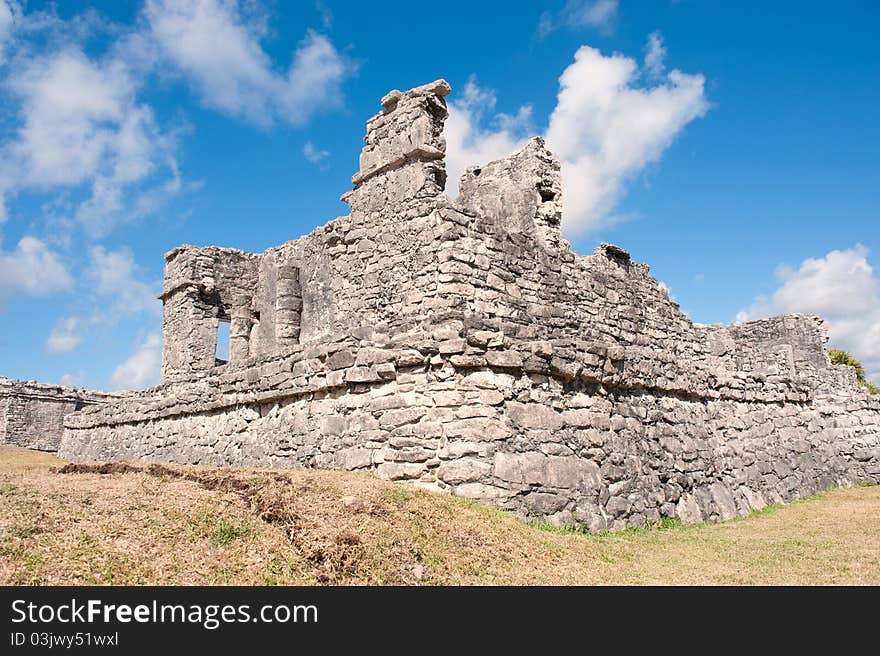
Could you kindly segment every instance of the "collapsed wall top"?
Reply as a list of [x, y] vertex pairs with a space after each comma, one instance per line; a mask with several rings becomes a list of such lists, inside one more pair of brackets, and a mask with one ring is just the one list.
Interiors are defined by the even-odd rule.
[[399, 208], [411, 201], [429, 199], [442, 193], [445, 187], [446, 175], [444, 159], [446, 144], [443, 135], [443, 126], [448, 113], [444, 97], [451, 92], [451, 86], [443, 79], [402, 92], [394, 89], [382, 99], [383, 110], [367, 121], [366, 143], [360, 155], [360, 170], [351, 178], [355, 188], [341, 197], [357, 213], [377, 212], [389, 208]]
[[557, 156], [548, 149], [542, 137], [533, 137], [520, 150], [506, 158], [468, 167], [460, 180], [457, 204], [466, 211], [492, 222], [499, 233], [527, 235], [547, 247], [558, 247], [564, 245], [561, 238], [562, 196], [561, 163]]

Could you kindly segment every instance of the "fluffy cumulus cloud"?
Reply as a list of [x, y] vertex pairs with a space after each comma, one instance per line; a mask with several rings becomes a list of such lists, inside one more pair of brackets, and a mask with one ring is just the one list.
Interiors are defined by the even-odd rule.
[[76, 316], [70, 316], [60, 319], [46, 341], [47, 352], [55, 354], [69, 352], [77, 347], [82, 341], [83, 334], [89, 329], [112, 326], [125, 319], [139, 316], [154, 319], [161, 314], [161, 302], [157, 298], [160, 285], [158, 281], [152, 284], [141, 279], [132, 251], [124, 246], [112, 252], [101, 246], [94, 246], [90, 251], [84, 282], [90, 291], [88, 302], [84, 304], [87, 310]]
[[[676, 69], [664, 73], [662, 42], [659, 35], [653, 35], [657, 41], [653, 48], [649, 39], [650, 69], [640, 67], [634, 59], [616, 53], [607, 57], [596, 49], [583, 45], [576, 53], [574, 62], [559, 76], [560, 90], [545, 135], [548, 145], [562, 160], [563, 185], [563, 228], [568, 236], [575, 236], [597, 228], [613, 219], [611, 214], [630, 180], [649, 164], [658, 160], [687, 124], [706, 113], [708, 106], [704, 91], [705, 81], [702, 75], [684, 73]], [[451, 102], [447, 133], [447, 165], [451, 182], [450, 194], [456, 194], [456, 182], [466, 166], [509, 155], [526, 140], [530, 108], [526, 105], [515, 115], [494, 114], [495, 95], [479, 88], [472, 79], [466, 87], [462, 98]], [[650, 84], [644, 84], [644, 77], [651, 75]]]
[[569, 232], [576, 233], [597, 225], [608, 215], [620, 198], [625, 183], [648, 164], [658, 160], [675, 138], [690, 121], [705, 114], [708, 108], [704, 93], [703, 75], [689, 75], [673, 69], [654, 86], [638, 87], [639, 67], [635, 61], [622, 55], [603, 56], [598, 50], [584, 46], [577, 51], [574, 63], [568, 67], [560, 78], [561, 89], [546, 135], [548, 144], [563, 160], [564, 209], [569, 215], [567, 225]]
[[44, 55], [19, 58], [13, 66], [5, 85], [8, 96], [17, 106], [21, 124], [0, 148], [3, 162], [0, 166], [0, 193], [10, 194], [22, 189], [44, 192], [85, 189], [85, 197], [72, 211], [72, 218], [94, 236], [101, 236], [117, 225], [145, 215], [144, 199], [169, 188], [178, 178], [173, 135], [159, 128], [150, 105], [138, 101], [138, 78], [124, 61], [112, 56], [102, 59], [91, 59], [77, 46], [68, 44], [61, 49]]
[[157, 299], [158, 287], [144, 282], [138, 278], [133, 253], [128, 247], [122, 247], [115, 251], [109, 251], [101, 246], [94, 246], [90, 253], [91, 262], [87, 273], [93, 282], [96, 294], [105, 300], [110, 299], [113, 303], [112, 308], [114, 312], [121, 314], [135, 314], [143, 312], [158, 314], [161, 310], [161, 302]]
[[545, 12], [540, 16], [538, 27], [538, 35], [543, 37], [560, 28], [577, 29], [587, 27], [597, 28], [603, 33], [607, 34], [613, 31], [618, 17], [619, 5], [619, 0], [568, 0], [561, 10], [555, 13]]
[[326, 37], [310, 30], [292, 54], [292, 60], [286, 71], [276, 71], [271, 60], [262, 47], [261, 40], [265, 35], [265, 21], [248, 20], [243, 11], [251, 3], [240, 3], [235, 0], [148, 0], [144, 11], [150, 38], [163, 59], [169, 61], [190, 80], [205, 105], [264, 126], [278, 120], [294, 124], [303, 123], [315, 111], [342, 102], [340, 84], [353, 67]]
[[787, 313], [816, 314], [828, 321], [830, 346], [848, 351], [865, 365], [871, 379], [880, 382], [880, 280], [868, 260], [868, 250], [860, 244], [848, 249], [831, 251], [823, 257], [806, 259], [796, 268], [783, 265], [776, 270], [779, 287], [770, 295], [757, 297], [751, 307], [738, 313], [737, 321], [745, 321]]
[[161, 376], [161, 365], [162, 355], [161, 338], [158, 333], [151, 333], [143, 340], [138, 343], [130, 356], [113, 371], [112, 382], [115, 390], [133, 390], [142, 389], [159, 384]]
[[72, 284], [72, 278], [60, 255], [48, 247], [43, 241], [31, 236], [24, 236], [12, 251], [4, 251], [0, 247], [0, 303], [12, 296], [21, 295], [40, 296], [70, 288]]
[[[0, 0], [0, 64], [8, 58], [1, 90], [3, 100], [20, 120], [0, 146], [0, 223], [6, 219], [10, 202], [20, 190], [76, 194], [63, 210], [63, 226], [82, 225], [92, 237], [101, 237], [118, 225], [153, 214], [185, 187], [178, 169], [176, 131], [160, 125], [150, 104], [143, 100], [154, 76], [181, 77], [190, 81], [204, 105], [264, 126], [279, 121], [300, 125], [317, 110], [342, 103], [341, 82], [355, 68], [324, 35], [309, 30], [282, 71], [277, 70], [260, 43], [268, 31], [268, 16], [260, 11], [261, 4], [244, 0], [146, 0], [134, 27], [111, 25], [91, 11], [64, 21], [51, 10], [26, 14], [16, 0]], [[110, 47], [101, 55], [87, 54], [86, 43], [98, 30], [111, 36]], [[20, 22], [24, 37], [15, 40], [15, 55], [7, 58], [13, 27]], [[34, 47], [43, 38], [50, 46]]]
[[50, 353], [57, 354], [70, 352], [78, 346], [82, 337], [81, 328], [81, 319], [77, 317], [68, 317], [58, 321], [49, 336], [46, 343], [46, 348]]

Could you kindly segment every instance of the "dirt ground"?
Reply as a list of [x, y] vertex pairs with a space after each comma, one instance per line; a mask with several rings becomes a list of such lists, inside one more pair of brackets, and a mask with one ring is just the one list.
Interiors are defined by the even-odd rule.
[[817, 497], [720, 524], [683, 526], [671, 522], [655, 528], [594, 535], [529, 526], [500, 510], [362, 474], [320, 471], [273, 471], [151, 465], [70, 466], [46, 454], [0, 446], [0, 584], [440, 584], [880, 584], [880, 486], [833, 490]]

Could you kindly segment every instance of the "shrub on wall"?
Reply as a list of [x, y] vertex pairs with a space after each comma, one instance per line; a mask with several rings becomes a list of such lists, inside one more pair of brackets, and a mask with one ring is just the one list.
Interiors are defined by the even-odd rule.
[[880, 393], [880, 388], [867, 380], [864, 365], [859, 361], [846, 351], [838, 349], [829, 349], [828, 352], [832, 365], [843, 364], [853, 367], [856, 371], [857, 381], [860, 387], [865, 388], [872, 394], [876, 394]]

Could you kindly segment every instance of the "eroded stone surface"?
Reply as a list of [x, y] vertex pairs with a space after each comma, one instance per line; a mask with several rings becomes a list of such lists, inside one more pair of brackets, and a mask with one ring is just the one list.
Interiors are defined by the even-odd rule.
[[[559, 523], [576, 523], [594, 530], [638, 525], [669, 515], [692, 521], [722, 519], [838, 485], [880, 480], [880, 399], [858, 390], [852, 369], [828, 363], [824, 322], [812, 316], [790, 315], [728, 327], [693, 325], [643, 265], [619, 247], [602, 243], [591, 256], [577, 256], [560, 236], [561, 181], [558, 159], [536, 138], [511, 157], [467, 169], [457, 201], [443, 195], [447, 83], [440, 81], [405, 92], [393, 91], [383, 99], [383, 110], [370, 120], [354, 189], [344, 196], [353, 210], [307, 235], [260, 254], [217, 248], [180, 247], [166, 256], [163, 386], [67, 416], [61, 455], [72, 460], [139, 460], [189, 463], [372, 470], [385, 477], [425, 484]], [[214, 362], [216, 332], [218, 321], [232, 322], [230, 363]]]
[[89, 405], [117, 399], [118, 395], [66, 386], [43, 384], [32, 381], [13, 380], [0, 376], [0, 444], [4, 444], [46, 451], [58, 451], [63, 433], [63, 420], [65, 416]]

